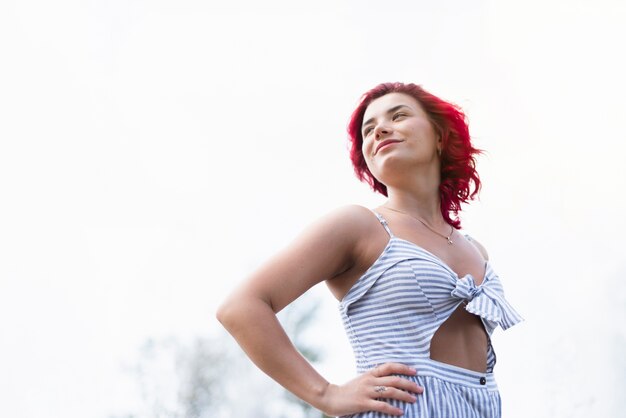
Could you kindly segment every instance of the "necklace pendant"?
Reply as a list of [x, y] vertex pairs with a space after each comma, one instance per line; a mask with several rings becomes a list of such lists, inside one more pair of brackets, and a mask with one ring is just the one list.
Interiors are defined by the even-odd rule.
[[446, 237], [447, 240], [449, 245], [452, 245], [453, 243], [453, 242], [450, 237]]

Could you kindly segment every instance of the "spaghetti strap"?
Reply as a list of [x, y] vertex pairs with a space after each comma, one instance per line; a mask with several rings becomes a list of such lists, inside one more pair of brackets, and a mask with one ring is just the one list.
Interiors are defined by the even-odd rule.
[[386, 220], [385, 221], [384, 217], [377, 212], [372, 210], [372, 211], [376, 216], [377, 218], [384, 228], [391, 238], [392, 237], [394, 236], [389, 227]]
[[[356, 362], [357, 373], [366, 373], [385, 363], [392, 362], [403, 363], [417, 370], [417, 375], [403, 377], [425, 389], [425, 395], [419, 395], [415, 403], [389, 399], [391, 405], [402, 410], [405, 418], [435, 418], [439, 417], [470, 418], [501, 418], [501, 402], [493, 371], [497, 359], [490, 339], [496, 327], [507, 329], [521, 321], [521, 317], [505, 299], [502, 282], [487, 262], [482, 283], [478, 286], [470, 274], [460, 277], [439, 258], [412, 242], [393, 236], [384, 217], [372, 211], [391, 237], [381, 255], [352, 286], [339, 304], [340, 313]], [[458, 309], [462, 309], [478, 318], [482, 324], [486, 338], [484, 369], [478, 371], [431, 359], [431, 343], [437, 332]], [[370, 411], [344, 416], [339, 418], [382, 418], [390, 415]]]

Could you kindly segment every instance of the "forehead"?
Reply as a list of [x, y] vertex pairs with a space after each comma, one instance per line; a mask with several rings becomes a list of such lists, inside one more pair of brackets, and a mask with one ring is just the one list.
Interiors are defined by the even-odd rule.
[[421, 107], [415, 98], [409, 95], [403, 93], [394, 92], [385, 95], [374, 100], [369, 104], [364, 113], [363, 121], [367, 121], [372, 118], [376, 118], [385, 114], [389, 109], [401, 105], [409, 106], [408, 107], [417, 111], [422, 111]]

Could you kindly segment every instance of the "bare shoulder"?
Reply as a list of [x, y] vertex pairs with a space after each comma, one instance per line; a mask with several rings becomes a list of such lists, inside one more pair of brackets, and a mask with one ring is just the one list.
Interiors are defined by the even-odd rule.
[[348, 205], [338, 208], [331, 212], [322, 219], [322, 222], [327, 222], [334, 230], [335, 228], [345, 233], [353, 234], [357, 237], [377, 223], [373, 213], [370, 209], [364, 207], [359, 205]]
[[371, 211], [360, 206], [350, 205], [333, 210], [310, 225], [282, 250], [252, 273], [240, 288], [238, 295], [249, 294], [266, 301], [277, 312], [297, 298], [311, 287], [320, 282], [331, 279], [351, 269], [359, 254], [360, 249], [365, 241], [366, 234], [370, 231], [372, 219], [376, 220]]
[[333, 210], [310, 225], [289, 247], [294, 250], [299, 250], [303, 253], [307, 252], [310, 259], [314, 259], [326, 265], [330, 260], [334, 268], [326, 271], [323, 280], [331, 279], [351, 268], [354, 263], [359, 259], [364, 248], [371, 243], [372, 232], [377, 226], [378, 222], [373, 212], [369, 209], [359, 205], [347, 205]]
[[468, 235], [465, 235], [468, 241], [472, 243], [478, 250], [481, 254], [485, 260], [489, 260], [489, 256], [487, 251], [485, 247], [478, 241], [473, 237]]
[[363, 247], [370, 245], [372, 234], [381, 227], [372, 210], [359, 205], [347, 205], [335, 209], [321, 218], [304, 231], [302, 238], [310, 238], [327, 243], [328, 247], [332, 247], [334, 251], [341, 251], [345, 256], [353, 260], [359, 257]]

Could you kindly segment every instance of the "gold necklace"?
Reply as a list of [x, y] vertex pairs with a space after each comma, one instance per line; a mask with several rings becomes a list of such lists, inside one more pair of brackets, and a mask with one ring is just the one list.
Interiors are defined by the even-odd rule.
[[392, 211], [403, 214], [417, 220], [421, 223], [428, 229], [434, 233], [446, 239], [449, 245], [453, 245], [453, 240], [452, 242], [451, 238], [454, 232], [454, 228], [455, 227], [451, 226], [451, 231], [449, 235], [447, 236], [438, 232], [421, 219], [410, 214], [390, 207], [384, 206], [383, 207], [385, 208]]

